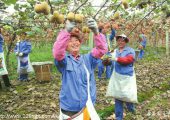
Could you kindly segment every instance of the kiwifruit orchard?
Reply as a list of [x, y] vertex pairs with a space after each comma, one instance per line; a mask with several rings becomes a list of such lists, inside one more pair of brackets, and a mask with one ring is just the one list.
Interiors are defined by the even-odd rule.
[[[87, 22], [88, 18], [93, 18], [97, 23], [98, 29], [105, 29], [107, 37], [111, 33], [111, 29], [114, 29], [116, 35], [125, 34], [129, 39], [128, 45], [135, 50], [137, 50], [139, 45], [138, 38], [139, 34], [144, 34], [147, 41], [146, 47], [142, 48], [145, 52], [142, 59], [137, 59], [137, 52], [136, 55], [136, 59], [134, 63], [134, 68], [136, 76], [137, 92], [138, 103], [135, 103], [135, 113], [129, 113], [124, 105], [124, 120], [170, 120], [170, 0], [0, 0], [0, 24], [1, 34], [4, 39], [3, 47], [6, 67], [10, 81], [13, 87], [10, 90], [5, 87], [2, 78], [0, 81], [2, 85], [2, 89], [0, 89], [0, 120], [22, 120], [26, 119], [31, 120], [58, 120], [60, 111], [59, 99], [59, 95], [62, 83], [62, 76], [54, 64], [54, 59], [52, 51], [53, 46], [60, 31], [65, 28], [66, 21], [75, 22], [78, 28], [77, 32], [82, 34], [83, 39], [81, 44], [80, 53], [83, 54], [89, 53], [95, 45], [93, 41], [93, 31], [88, 27]], [[115, 100], [111, 97], [106, 97], [106, 93], [109, 81], [105, 76], [106, 68], [104, 68], [104, 72], [101, 79], [98, 78], [98, 68], [97, 65], [94, 72], [95, 74], [96, 86], [96, 101], [94, 106], [101, 120], [116, 120], [115, 111]], [[28, 74], [29, 81], [23, 82], [19, 82], [18, 78], [17, 67], [18, 64], [16, 55], [14, 49], [19, 39], [21, 40], [28, 39], [30, 42], [32, 47], [29, 56], [34, 69], [34, 71]], [[110, 44], [109, 42], [109, 50], [113, 50], [117, 47], [116, 38], [114, 38]], [[46, 66], [40, 66], [33, 65], [35, 63], [44, 63]]]

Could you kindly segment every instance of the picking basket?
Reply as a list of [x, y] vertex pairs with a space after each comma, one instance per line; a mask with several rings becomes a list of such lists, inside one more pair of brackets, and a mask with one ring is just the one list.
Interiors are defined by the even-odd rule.
[[52, 64], [54, 63], [47, 61], [45, 62], [32, 62], [32, 65], [34, 69], [36, 75], [36, 79], [42, 82], [43, 81], [50, 81], [51, 79], [51, 72]]

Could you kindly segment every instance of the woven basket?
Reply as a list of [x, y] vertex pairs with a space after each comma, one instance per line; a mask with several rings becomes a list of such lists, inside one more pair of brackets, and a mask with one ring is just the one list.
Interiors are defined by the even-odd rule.
[[51, 72], [52, 64], [54, 63], [50, 62], [32, 62], [32, 65], [34, 69], [36, 75], [36, 79], [40, 81], [50, 81], [51, 79]]

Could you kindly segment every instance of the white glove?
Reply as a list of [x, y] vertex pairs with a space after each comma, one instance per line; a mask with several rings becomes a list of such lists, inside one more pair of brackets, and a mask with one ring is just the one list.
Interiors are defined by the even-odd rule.
[[15, 55], [18, 56], [19, 52], [15, 52]]
[[111, 56], [110, 56], [106, 54], [104, 54], [101, 58], [102, 60], [111, 59]]
[[87, 22], [87, 25], [93, 32], [95, 34], [99, 33], [98, 26], [95, 20], [91, 18], [89, 18]]
[[112, 55], [111, 60], [116, 61], [117, 61], [117, 57], [116, 59], [115, 55]]
[[65, 27], [68, 32], [71, 32], [72, 30], [76, 25], [76, 23], [74, 22], [72, 22], [68, 20], [67, 19]]
[[22, 52], [20, 53], [19, 54], [20, 57], [24, 55], [23, 54]]

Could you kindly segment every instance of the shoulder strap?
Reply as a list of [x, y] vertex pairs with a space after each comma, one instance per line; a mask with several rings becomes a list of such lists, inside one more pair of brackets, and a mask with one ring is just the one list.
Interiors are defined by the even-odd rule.
[[87, 89], [88, 95], [88, 99], [92, 99], [90, 97], [90, 74], [84, 62], [83, 65], [85, 69], [87, 76]]

